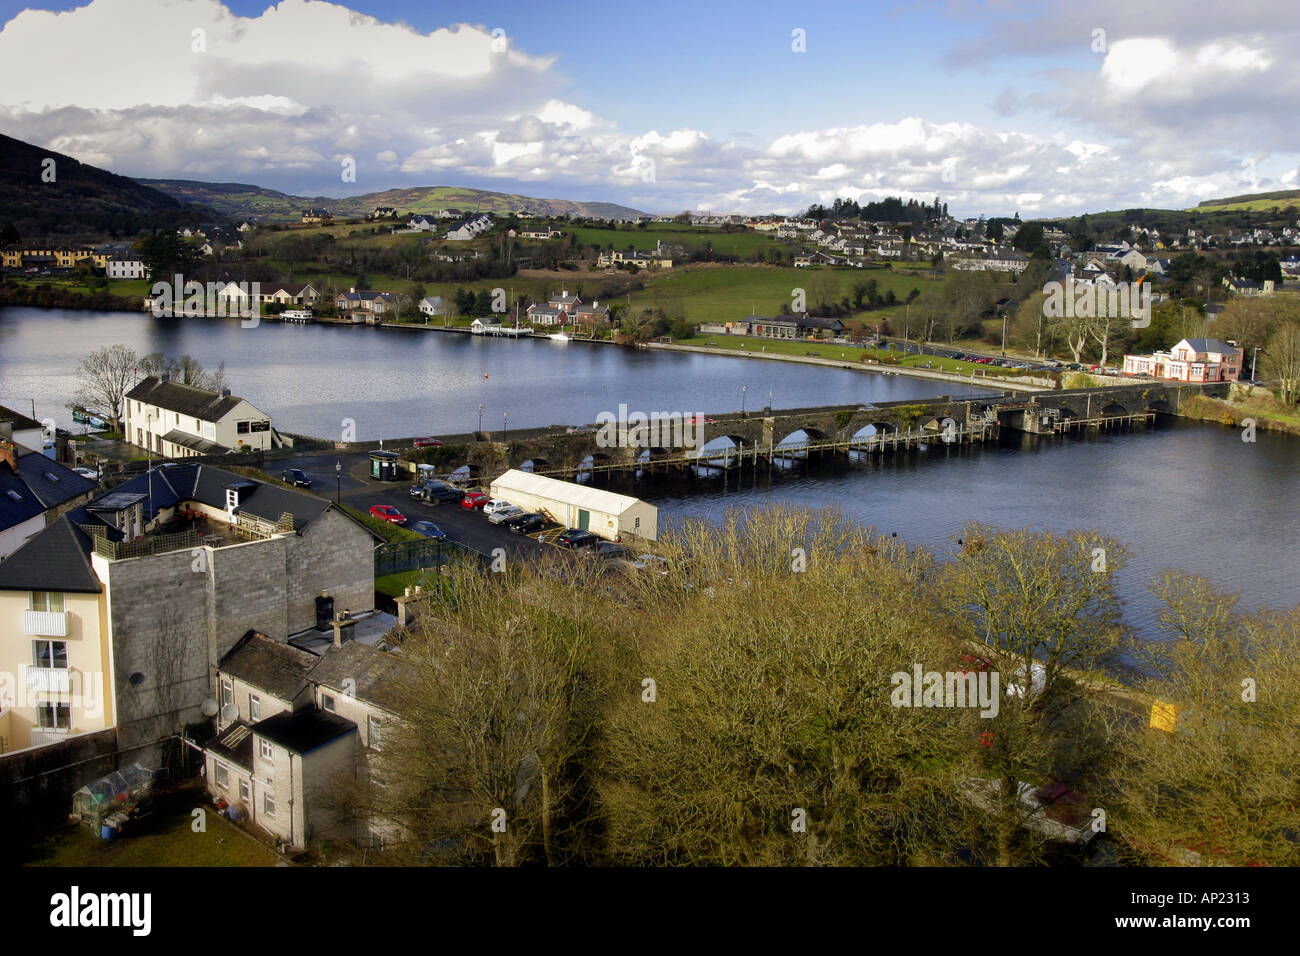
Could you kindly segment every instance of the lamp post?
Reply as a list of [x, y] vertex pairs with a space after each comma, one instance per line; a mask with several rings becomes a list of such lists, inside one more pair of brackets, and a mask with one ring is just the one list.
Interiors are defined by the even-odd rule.
[[742, 385], [742, 417], [746, 416], [745, 415], [745, 403], [747, 391], [747, 385]]
[[503, 442], [508, 441], [508, 410], [503, 413]]
[[481, 402], [478, 406], [478, 431], [481, 435], [482, 429], [482, 422], [483, 406]]
[[341, 504], [341, 461], [336, 460], [336, 504]]

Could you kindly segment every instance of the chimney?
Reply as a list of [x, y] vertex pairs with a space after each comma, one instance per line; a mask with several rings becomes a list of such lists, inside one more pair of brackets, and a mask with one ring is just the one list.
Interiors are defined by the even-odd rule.
[[349, 609], [345, 609], [332, 621], [333, 633], [333, 646], [338, 649], [346, 642], [352, 640], [356, 622], [350, 620], [350, 613]]
[[223, 387], [221, 390], [222, 397], [231, 397], [231, 389], [228, 387]]
[[14, 473], [18, 472], [16, 445], [11, 441], [0, 441], [0, 461], [6, 462]]
[[350, 292], [348, 293], [355, 293], [355, 287], [350, 287], [348, 291]]
[[166, 383], [170, 381], [170, 372], [163, 371], [160, 375], [160, 380], [162, 383]]

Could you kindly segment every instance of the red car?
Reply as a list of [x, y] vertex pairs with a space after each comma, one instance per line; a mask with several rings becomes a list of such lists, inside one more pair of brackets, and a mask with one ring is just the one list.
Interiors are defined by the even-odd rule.
[[408, 519], [403, 515], [394, 507], [390, 505], [375, 505], [370, 507], [369, 512], [372, 517], [398, 525], [405, 525]]
[[426, 437], [415, 439], [413, 443], [415, 448], [442, 447], [444, 442], [433, 438]]
[[479, 492], [471, 492], [464, 495], [461, 501], [461, 507], [467, 510], [472, 510], [481, 509], [487, 504], [490, 499], [489, 495]]

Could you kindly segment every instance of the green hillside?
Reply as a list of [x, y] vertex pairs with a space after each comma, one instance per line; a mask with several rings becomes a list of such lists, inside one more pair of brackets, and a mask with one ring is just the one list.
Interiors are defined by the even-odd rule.
[[1203, 201], [1193, 211], [1266, 211], [1291, 207], [1300, 208], [1300, 189], [1293, 189], [1254, 194], [1249, 194]]
[[261, 222], [298, 221], [303, 210], [312, 207], [325, 208], [338, 218], [355, 218], [370, 214], [376, 206], [391, 206], [401, 213], [430, 214], [448, 208], [497, 214], [514, 213], [537, 215], [598, 217], [639, 215], [637, 210], [611, 203], [544, 199], [459, 187], [418, 187], [395, 189], [342, 198], [296, 196], [248, 184], [149, 179], [138, 182], [182, 201], [202, 203], [233, 219], [255, 219]]
[[189, 207], [183, 201], [135, 180], [80, 162], [71, 156], [0, 134], [0, 224], [11, 223], [25, 239], [50, 237], [133, 236], [146, 227], [196, 224], [213, 216], [210, 210]]

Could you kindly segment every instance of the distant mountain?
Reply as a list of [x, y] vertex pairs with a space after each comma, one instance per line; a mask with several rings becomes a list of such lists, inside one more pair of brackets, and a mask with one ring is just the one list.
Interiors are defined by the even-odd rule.
[[0, 225], [12, 223], [24, 239], [60, 236], [131, 236], [151, 226], [191, 225], [213, 217], [211, 210], [194, 208], [174, 197], [136, 181], [81, 162], [69, 156], [0, 134]]
[[433, 213], [446, 208], [500, 214], [511, 212], [532, 215], [567, 215], [591, 217], [634, 217], [642, 214], [637, 210], [611, 203], [544, 199], [459, 187], [416, 187], [396, 189], [342, 198], [295, 196], [249, 184], [204, 182], [185, 180], [140, 179], [136, 182], [182, 201], [203, 204], [232, 219], [254, 218], [262, 222], [297, 221], [306, 208], [325, 208], [337, 217], [352, 218], [364, 216], [378, 206], [394, 207], [400, 213]]

